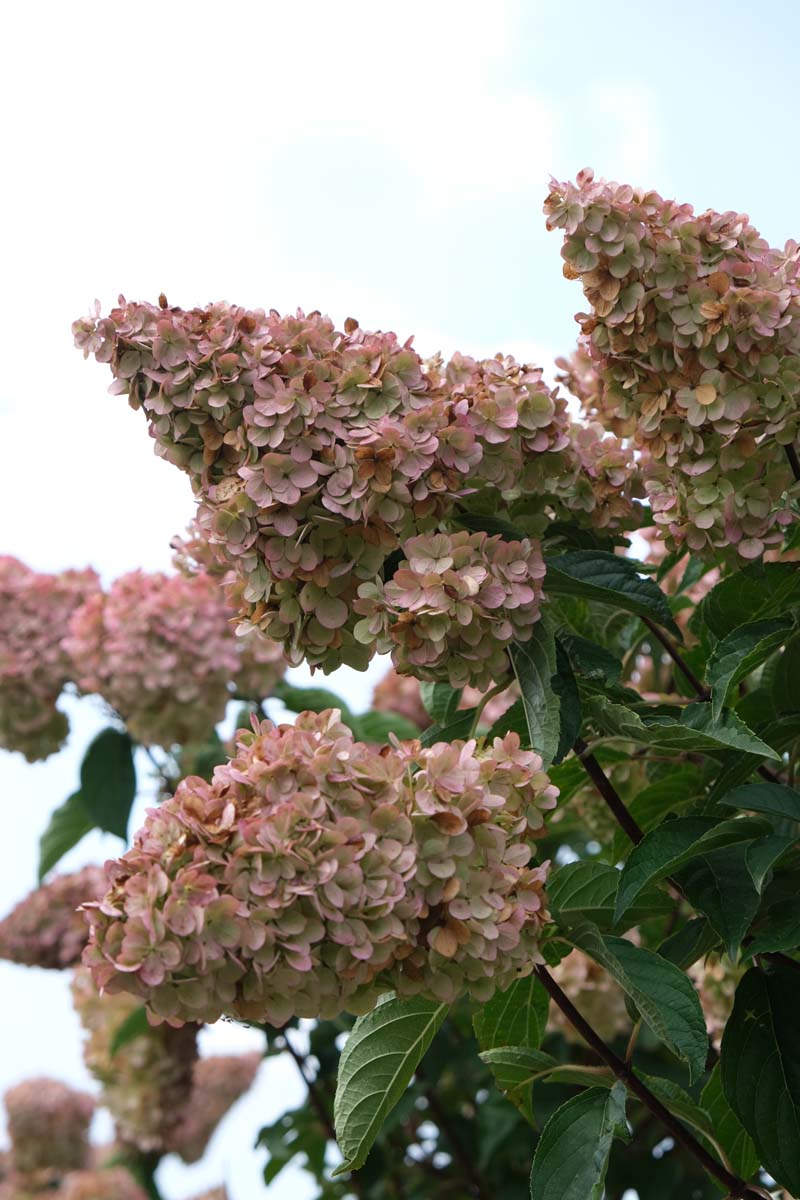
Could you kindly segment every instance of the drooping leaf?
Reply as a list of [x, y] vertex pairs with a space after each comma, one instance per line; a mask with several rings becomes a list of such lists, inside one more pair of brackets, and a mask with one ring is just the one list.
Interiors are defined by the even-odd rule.
[[473, 1023], [477, 1040], [483, 1051], [510, 1045], [532, 1049], [538, 1049], [544, 1036], [549, 1006], [549, 995], [533, 974], [525, 978], [517, 980], [503, 992], [498, 992], [474, 1014]]
[[716, 1139], [724, 1152], [733, 1171], [742, 1178], [747, 1179], [759, 1168], [759, 1157], [751, 1139], [730, 1107], [723, 1091], [719, 1064], [716, 1064], [701, 1094], [701, 1104], [710, 1119]]
[[126, 839], [128, 821], [136, 790], [136, 777], [133, 759], [133, 744], [128, 734], [109, 726], [98, 734], [87, 749], [80, 770], [80, 792], [82, 805], [95, 827]]
[[462, 694], [462, 689], [454, 689], [449, 684], [441, 682], [435, 683], [423, 682], [419, 685], [422, 701], [427, 711], [435, 722], [443, 725], [448, 723], [454, 716], [458, 709]]
[[694, 858], [676, 874], [677, 880], [692, 905], [706, 916], [723, 941], [729, 956], [735, 961], [742, 941], [759, 907], [760, 898], [747, 865], [748, 843], [739, 843]]
[[531, 1175], [531, 1200], [601, 1200], [613, 1137], [629, 1139], [625, 1114], [625, 1087], [617, 1082], [610, 1091], [603, 1088], [590, 1088], [563, 1104], [546, 1124], [536, 1148]]
[[531, 639], [525, 642], [513, 644], [508, 651], [520, 688], [532, 748], [541, 755], [545, 768], [552, 762], [558, 751], [560, 738], [560, 703], [553, 689], [552, 681], [557, 669], [555, 639], [551, 628], [545, 620], [540, 620], [533, 628]]
[[796, 838], [777, 835], [768, 835], [749, 844], [746, 849], [745, 856], [746, 865], [751, 877], [756, 891], [761, 894], [766, 876], [784, 854], [798, 842]]
[[498, 1086], [519, 1109], [530, 1124], [535, 1125], [531, 1104], [531, 1086], [536, 1079], [546, 1077], [551, 1070], [559, 1065], [557, 1060], [544, 1052], [526, 1047], [505, 1046], [479, 1052], [479, 1056], [491, 1069]]
[[334, 1121], [337, 1139], [344, 1160], [334, 1173], [338, 1175], [362, 1166], [386, 1116], [401, 1097], [446, 1015], [448, 1006], [416, 997], [402, 1000], [392, 996], [355, 1022], [340, 1059], [334, 1108]]
[[647, 885], [672, 874], [692, 859], [713, 850], [745, 841], [750, 842], [772, 832], [769, 824], [758, 818], [743, 818], [720, 822], [713, 818], [687, 817], [664, 822], [645, 836], [631, 851], [622, 869], [616, 901], [615, 921], [621, 921], [628, 908]]
[[733, 630], [716, 644], [706, 666], [706, 680], [712, 689], [712, 709], [715, 720], [719, 718], [730, 697], [735, 686], [765, 660], [786, 638], [794, 623], [790, 617], [785, 616], [746, 623]]
[[696, 992], [687, 977], [667, 959], [618, 937], [604, 935], [587, 923], [570, 931], [568, 939], [607, 970], [635, 1004], [645, 1022], [668, 1048], [688, 1065], [691, 1078], [699, 1077], [704, 1071], [708, 1044], [704, 1017]]
[[[568, 925], [588, 920], [607, 932], [615, 927], [615, 905], [621, 874], [616, 868], [596, 860], [582, 860], [561, 867], [551, 874], [548, 883], [549, 908], [553, 916], [559, 923]], [[670, 898], [662, 892], [651, 890], [640, 895], [636, 903], [629, 907], [625, 929], [651, 917], [667, 915], [674, 907]]]
[[148, 1021], [146, 1006], [142, 1005], [133, 1010], [114, 1031], [109, 1046], [109, 1053], [112, 1058], [125, 1046], [137, 1038], [146, 1035], [152, 1030]]
[[58, 808], [51, 815], [48, 827], [40, 837], [38, 877], [40, 884], [46, 875], [60, 860], [73, 847], [95, 826], [84, 807], [80, 791], [76, 791]]
[[778, 783], [758, 782], [734, 788], [720, 799], [719, 803], [736, 808], [765, 813], [800, 821], [800, 793], [794, 789]]
[[721, 1052], [721, 1077], [725, 1098], [753, 1142], [764, 1168], [792, 1194], [800, 1193], [800, 1024], [797, 1019], [798, 972], [790, 967], [778, 966], [767, 974], [754, 967], [744, 975], [737, 988], [733, 1011], [725, 1029]]
[[665, 715], [651, 715], [645, 710], [636, 711], [628, 706], [611, 702], [606, 697], [597, 697], [591, 701], [589, 707], [591, 715], [599, 727], [609, 734], [645, 744], [659, 750], [697, 752], [717, 752], [725, 750], [741, 750], [760, 757], [780, 761], [780, 755], [762, 740], [731, 710], [726, 710], [719, 721], [714, 721], [710, 704], [692, 704], [684, 706], [678, 719]]
[[548, 595], [576, 596], [601, 602], [634, 614], [651, 619], [671, 632], [679, 641], [683, 640], [680, 630], [674, 621], [665, 595], [653, 580], [640, 575], [641, 566], [634, 561], [608, 552], [589, 550], [578, 550], [546, 558]]

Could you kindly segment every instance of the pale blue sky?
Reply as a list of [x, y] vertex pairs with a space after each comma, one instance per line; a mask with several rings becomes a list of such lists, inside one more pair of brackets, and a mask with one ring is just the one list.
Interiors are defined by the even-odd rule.
[[[167, 566], [169, 538], [187, 522], [193, 508], [186, 479], [154, 456], [142, 419], [106, 393], [107, 373], [71, 349], [70, 323], [98, 296], [107, 308], [119, 293], [154, 300], [161, 290], [183, 307], [223, 298], [249, 306], [322, 308], [339, 321], [352, 314], [364, 325], [415, 334], [420, 351], [509, 352], [546, 364], [572, 345], [581, 291], [561, 277], [558, 236], [545, 233], [541, 211], [550, 172], [563, 179], [589, 163], [599, 174], [649, 186], [698, 206], [744, 210], [774, 244], [796, 235], [799, 6], [794, 2], [574, 2], [430, 0], [281, 3], [241, 1], [231, 7], [181, 0], [115, 5], [86, 2], [15, 5], [5, 12], [0, 143], [7, 175], [0, 204], [4, 232], [0, 396], [2, 552], [14, 553], [42, 570], [94, 562], [107, 580], [129, 568]], [[46, 1071], [80, 1083], [85, 1079], [62, 977], [1, 965], [0, 1091], [24, 1075]], [[0, 912], [6, 911], [35, 881], [36, 840], [52, 809], [72, 790], [82, 749], [102, 720], [91, 702], [82, 702], [68, 751], [40, 767], [0, 752], [7, 853], [0, 879]], [[172, 1200], [180, 1200], [228, 1173], [233, 1200], [257, 1200], [259, 1156], [249, 1150], [254, 1132], [292, 1093], [291, 1075], [270, 1065], [252, 1096], [214, 1144], [214, 1161], [190, 1172], [169, 1164], [162, 1178]], [[273, 1200], [302, 1200], [309, 1192], [296, 1174], [271, 1189]], [[115, 839], [98, 840], [73, 854], [70, 865], [115, 851]], [[342, 685], [362, 705], [369, 687], [352, 677]], [[228, 1028], [212, 1035], [218, 1045], [237, 1035]]]

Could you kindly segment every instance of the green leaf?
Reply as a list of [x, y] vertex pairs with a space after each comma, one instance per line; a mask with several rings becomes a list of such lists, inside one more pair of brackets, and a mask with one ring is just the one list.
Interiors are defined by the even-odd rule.
[[130, 812], [136, 793], [136, 777], [133, 759], [133, 744], [129, 735], [109, 726], [98, 734], [87, 749], [80, 770], [80, 788], [81, 802], [94, 826], [125, 839]]
[[784, 651], [777, 662], [771, 687], [771, 694], [777, 711], [783, 713], [800, 711], [800, 636], [795, 636], [788, 642]]
[[780, 965], [766, 974], [755, 968], [749, 970], [739, 983], [732, 1012], [723, 1036], [721, 1054], [721, 1075], [724, 1094], [731, 1108], [753, 1141], [763, 1166], [782, 1186], [795, 1195], [800, 1191], [800, 1025], [797, 1020], [798, 971]]
[[510, 1045], [537, 1050], [545, 1034], [549, 1004], [549, 996], [535, 976], [531, 975], [517, 980], [503, 992], [498, 992], [476, 1012], [473, 1018], [473, 1024], [477, 1040], [483, 1051]]
[[338, 1175], [362, 1167], [385, 1118], [402, 1095], [446, 1015], [449, 1006], [420, 998], [400, 999], [393, 997], [378, 1005], [375, 1009], [356, 1020], [340, 1058], [334, 1109], [334, 1121], [337, 1139], [344, 1161], [333, 1174]]
[[506, 520], [488, 514], [468, 513], [461, 512], [455, 517], [456, 524], [471, 532], [485, 532], [491, 536], [500, 535], [505, 541], [519, 541], [528, 536], [522, 531]]
[[280, 700], [291, 711], [297, 713], [307, 711], [318, 713], [330, 709], [340, 709], [343, 722], [349, 725], [353, 714], [344, 700], [335, 693], [327, 689], [316, 687], [297, 687], [283, 680], [273, 688], [272, 696]]
[[147, 1019], [147, 1008], [143, 1005], [133, 1010], [114, 1031], [109, 1046], [109, 1053], [112, 1058], [116, 1055], [118, 1051], [135, 1039], [150, 1033], [151, 1027]]
[[724, 750], [740, 750], [780, 762], [780, 755], [756, 736], [732, 710], [726, 710], [719, 721], [714, 721], [710, 705], [698, 703], [686, 705], [677, 720], [667, 715], [648, 713], [647, 709], [636, 711], [625, 705], [611, 702], [605, 697], [595, 697], [589, 701], [589, 710], [598, 727], [612, 735], [639, 742], [660, 750], [717, 753]]
[[402, 740], [409, 740], [419, 737], [420, 732], [418, 727], [411, 721], [399, 714], [381, 711], [371, 711], [351, 718], [348, 722], [359, 740], [382, 745], [388, 742], [389, 734], [393, 734]]
[[791, 848], [797, 843], [797, 838], [771, 835], [756, 840], [747, 846], [745, 856], [746, 865], [756, 890], [760, 895], [766, 877], [777, 861]]
[[426, 748], [440, 742], [451, 742], [458, 739], [462, 740], [468, 737], [474, 721], [476, 708], [471, 708], [459, 712], [447, 726], [435, 724], [424, 730], [420, 737], [421, 744]]
[[712, 688], [712, 709], [715, 720], [719, 718], [735, 686], [758, 666], [785, 640], [794, 623], [789, 616], [752, 622], [742, 625], [728, 634], [717, 643], [707, 663], [706, 670], [706, 680]]
[[532, 636], [526, 643], [515, 643], [508, 649], [520, 689], [532, 748], [541, 755], [546, 769], [558, 753], [560, 737], [560, 702], [553, 689], [552, 680], [557, 668], [555, 639], [551, 627], [543, 618], [533, 627]]
[[800, 946], [800, 908], [794, 896], [770, 906], [763, 915], [759, 917], [759, 926], [746, 946], [744, 957], [751, 958], [758, 954], [793, 950]]
[[521, 698], [515, 701], [505, 713], [501, 715], [487, 733], [487, 742], [490, 744], [494, 737], [503, 737], [509, 731], [515, 732], [520, 736], [522, 748], [530, 748], [530, 735], [523, 702]]
[[758, 910], [760, 899], [747, 866], [748, 843], [740, 843], [695, 858], [677, 874], [677, 880], [692, 905], [705, 914], [723, 941], [730, 957], [736, 962], [741, 942]]
[[641, 578], [639, 563], [607, 552], [588, 550], [577, 550], [545, 559], [547, 568], [546, 589], [550, 596], [567, 595], [598, 601], [642, 617], [648, 617], [671, 632], [679, 641], [683, 640], [681, 632], [674, 621], [665, 595], [651, 578]]
[[461, 698], [463, 689], [454, 689], [449, 684], [440, 682], [438, 683], [422, 682], [420, 686], [421, 698], [426, 709], [435, 722], [446, 725], [456, 714]]
[[800, 821], [800, 793], [793, 789], [778, 783], [759, 782], [734, 788], [721, 798], [719, 803], [736, 808], [766, 813]]
[[[550, 912], [558, 922], [566, 925], [589, 920], [602, 929], [610, 931], [615, 925], [615, 901], [621, 877], [620, 871], [610, 865], [594, 860], [584, 860], [562, 866], [551, 875], [548, 882], [548, 896]], [[628, 915], [627, 928], [651, 917], [666, 915], [672, 911], [673, 903], [663, 892], [652, 891], [641, 896]]]
[[609, 1092], [603, 1088], [591, 1088], [568, 1101], [558, 1109], [545, 1126], [536, 1148], [531, 1175], [531, 1200], [601, 1200], [612, 1142], [615, 1136], [628, 1140], [628, 1131], [625, 1116], [625, 1088], [618, 1082]]
[[673, 963], [681, 970], [685, 970], [716, 947], [719, 943], [719, 936], [705, 917], [691, 918], [674, 933], [665, 939], [658, 948], [658, 953]]
[[551, 1070], [559, 1066], [558, 1061], [550, 1055], [527, 1047], [504, 1046], [480, 1052], [479, 1058], [490, 1067], [499, 1088], [520, 1110], [525, 1118], [531, 1125], [535, 1125], [531, 1104], [531, 1086], [536, 1079], [546, 1077]]
[[715, 586], [697, 608], [689, 625], [694, 631], [702, 624], [719, 640], [745, 623], [781, 615], [800, 602], [800, 573], [793, 563], [754, 563], [728, 576]]
[[698, 1077], [704, 1073], [708, 1046], [705, 1021], [696, 992], [687, 977], [667, 959], [618, 937], [604, 936], [588, 923], [569, 932], [569, 940], [605, 968], [633, 1001], [645, 1022], [668, 1048], [689, 1066], [690, 1078]]
[[562, 761], [570, 752], [581, 731], [582, 719], [582, 709], [580, 696], [569, 658], [559, 639], [556, 639], [556, 673], [552, 680], [552, 688], [559, 701], [559, 718], [560, 726], [558, 746], [554, 760], [556, 764]]
[[38, 879], [40, 883], [53, 866], [93, 828], [94, 824], [87, 813], [83, 803], [80, 791], [76, 791], [52, 813], [48, 826], [40, 838]]
[[[666, 775], [650, 784], [636, 794], [627, 806], [630, 813], [645, 834], [657, 827], [668, 813], [679, 813], [705, 792], [703, 774], [697, 767], [689, 764], [673, 768]], [[624, 831], [616, 830], [611, 849], [611, 857], [614, 862], [626, 857], [630, 848], [630, 842]]]
[[558, 640], [564, 647], [568, 655], [574, 671], [585, 678], [596, 680], [609, 684], [615, 684], [619, 681], [622, 671], [622, 662], [603, 647], [587, 639], [562, 628], [558, 633]]
[[759, 1157], [751, 1140], [727, 1102], [722, 1086], [720, 1067], [717, 1063], [701, 1094], [701, 1104], [710, 1119], [716, 1139], [724, 1152], [733, 1171], [742, 1178], [747, 1179], [759, 1168]]
[[752, 841], [771, 831], [769, 824], [758, 818], [744, 818], [718, 822], [714, 818], [688, 817], [667, 821], [646, 835], [631, 851], [623, 867], [616, 901], [615, 922], [621, 921], [627, 910], [647, 884], [655, 882], [673, 873], [692, 859], [707, 852], [744, 841]]

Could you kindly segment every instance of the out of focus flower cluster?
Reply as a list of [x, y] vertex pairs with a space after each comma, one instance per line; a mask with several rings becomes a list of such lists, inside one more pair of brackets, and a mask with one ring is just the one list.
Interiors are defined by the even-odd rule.
[[53, 574], [37, 573], [9, 555], [0, 558], [0, 747], [21, 752], [30, 762], [45, 758], [61, 748], [68, 734], [67, 717], [57, 709], [56, 703], [71, 674], [71, 664], [60, 642], [71, 615], [99, 586], [95, 572], [90, 569]]
[[100, 866], [88, 866], [72, 874], [57, 876], [25, 897], [0, 924], [0, 957], [23, 965], [54, 969], [62, 969], [78, 963], [88, 938], [88, 927], [85, 915], [78, 909], [81, 904], [102, 898], [105, 888], [105, 874]]
[[473, 740], [423, 749], [416, 742], [400, 743], [390, 754], [356, 741], [335, 711], [300, 715], [295, 726], [256, 725], [253, 732], [239, 731], [236, 757], [216, 770], [211, 785], [196, 777], [183, 780], [173, 798], [151, 812], [132, 849], [109, 868], [110, 890], [102, 903], [88, 908], [94, 931], [84, 958], [98, 987], [136, 992], [156, 1015], [171, 1021], [214, 1020], [225, 1014], [281, 1026], [290, 1016], [331, 1017], [344, 1009], [366, 1012], [387, 989], [451, 1000], [465, 991], [482, 1000], [533, 967], [540, 928], [548, 918], [543, 890], [548, 865], [531, 866], [532, 839], [543, 830], [543, 813], [555, 806], [556, 794], [536, 753], [522, 751], [513, 733], [479, 753]]
[[248, 1091], [254, 1081], [262, 1060], [261, 1054], [252, 1053], [243, 1055], [213, 1056], [198, 1059], [194, 1065], [189, 1103], [184, 1107], [182, 1118], [167, 1140], [167, 1149], [176, 1153], [188, 1164], [195, 1163], [203, 1157], [210, 1138], [222, 1119], [237, 1100]]
[[197, 1028], [191, 1024], [177, 1029], [164, 1024], [138, 1034], [112, 1052], [116, 1033], [141, 1005], [134, 996], [124, 993], [99, 995], [88, 970], [78, 969], [74, 975], [72, 988], [74, 1005], [87, 1035], [84, 1045], [84, 1059], [89, 1070], [102, 1086], [102, 1102], [112, 1115], [121, 1143], [144, 1153], [163, 1151], [172, 1135], [184, 1119], [192, 1085], [192, 1074], [197, 1054]]
[[[419, 681], [412, 676], [401, 675], [392, 667], [378, 683], [373, 691], [372, 706], [377, 711], [392, 712], [404, 717], [423, 730], [433, 723], [423, 703]], [[507, 689], [488, 700], [481, 713], [479, 729], [483, 731], [491, 728], [511, 706], [518, 697], [518, 684], [512, 683]], [[468, 687], [463, 689], [458, 710], [474, 708], [482, 699], [482, 695], [476, 688]]]
[[76, 1091], [57, 1080], [42, 1077], [26, 1080], [8, 1090], [4, 1097], [7, 1114], [8, 1135], [11, 1141], [11, 1167], [16, 1174], [27, 1177], [31, 1183], [37, 1178], [41, 1185], [54, 1175], [85, 1166], [88, 1154], [88, 1129], [94, 1110], [94, 1101], [88, 1094]]
[[409, 559], [408, 540], [453, 528], [456, 503], [488, 488], [500, 506], [533, 493], [552, 516], [564, 510], [605, 526], [631, 520], [632, 457], [598, 430], [580, 434], [570, 429], [565, 401], [543, 383], [541, 370], [503, 356], [481, 361], [457, 355], [446, 364], [439, 357], [424, 363], [408, 341], [402, 345], [392, 333], [366, 333], [351, 319], [340, 332], [318, 312], [287, 317], [220, 304], [191, 310], [124, 301], [105, 318], [96, 314], [73, 325], [77, 345], [109, 365], [115, 378], [111, 391], [127, 394], [132, 407], [144, 409], [158, 452], [189, 473], [199, 502], [198, 523], [219, 565], [236, 568], [232, 592], [242, 618], [284, 646], [290, 659], [331, 670], [343, 663], [363, 668], [376, 646], [355, 633], [359, 590], [380, 576], [386, 559], [396, 551]]
[[770, 248], [742, 213], [695, 213], [691, 206], [663, 200], [657, 193], [595, 179], [587, 169], [572, 183], [553, 182], [545, 205], [548, 227], [564, 230], [565, 275], [581, 280], [591, 313], [578, 315], [584, 340], [580, 356], [565, 365], [568, 378], [588, 411], [617, 433], [633, 435], [641, 453], [646, 487], [655, 516], [672, 546], [687, 543], [695, 552], [721, 553], [730, 545], [741, 558], [754, 558], [781, 542], [800, 493], [783, 448], [796, 444], [800, 382], [800, 290], [797, 243], [789, 241], [782, 251]]
[[389, 581], [362, 584], [354, 608], [364, 616], [353, 631], [359, 640], [376, 643], [379, 650], [391, 651], [398, 670], [427, 680], [447, 679], [456, 689], [470, 683], [484, 690], [508, 671], [505, 650], [514, 641], [527, 641], [539, 616], [545, 567], [538, 544], [527, 539], [521, 542], [505, 541], [500, 537], [462, 531], [452, 534], [431, 534], [409, 539], [403, 547], [404, 558]]
[[714, 1047], [719, 1050], [724, 1030], [733, 1008], [734, 998], [737, 985], [744, 972], [744, 967], [733, 965], [728, 958], [715, 955], [710, 955], [690, 966], [687, 973], [697, 989], [706, 1024], [708, 1034]]
[[[602, 967], [580, 951], [574, 950], [552, 969], [553, 976], [581, 1014], [604, 1040], [609, 1041], [630, 1028], [630, 1019], [627, 1014], [624, 993]], [[568, 1041], [581, 1040], [574, 1028], [555, 1004], [550, 1004], [548, 1022], [550, 1030], [560, 1032]]]

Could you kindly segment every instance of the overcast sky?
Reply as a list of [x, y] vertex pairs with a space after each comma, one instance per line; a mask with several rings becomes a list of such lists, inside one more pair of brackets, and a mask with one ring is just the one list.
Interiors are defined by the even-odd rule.
[[[71, 347], [70, 323], [98, 297], [107, 309], [119, 295], [191, 306], [221, 299], [252, 307], [323, 309], [339, 322], [351, 314], [365, 326], [415, 335], [420, 352], [512, 353], [547, 366], [572, 344], [580, 291], [561, 277], [558, 237], [545, 233], [541, 211], [549, 174], [571, 178], [581, 166], [706, 207], [746, 211], [773, 245], [798, 236], [796, 127], [798, 7], [795, 3], [673, 0], [669, 6], [577, 0], [570, 5], [520, 0], [430, 0], [215, 4], [143, 0], [130, 5], [86, 1], [5, 6], [0, 72], [3, 366], [0, 375], [0, 548], [45, 571], [93, 563], [107, 581], [130, 568], [168, 566], [170, 539], [192, 516], [187, 478], [154, 456], [142, 417], [105, 391], [110, 377]], [[0, 964], [0, 1092], [22, 1077], [44, 1072], [87, 1085], [63, 977]], [[82, 750], [103, 720], [91, 701], [70, 704], [74, 733], [66, 752], [38, 767], [0, 751], [0, 792], [6, 813], [0, 913], [35, 883], [36, 842], [52, 810], [73, 790]], [[226, 1176], [233, 1200], [259, 1200], [261, 1154], [251, 1150], [256, 1130], [301, 1095], [287, 1066], [271, 1063], [198, 1168], [166, 1163], [159, 1178], [170, 1200], [180, 1200]], [[286, 1173], [270, 1189], [272, 1200], [302, 1200], [313, 1193], [301, 1175]], [[70, 867], [119, 852], [116, 839], [96, 837], [69, 856]], [[227, 1025], [207, 1034], [206, 1047], [250, 1046], [254, 1035]], [[366, 704], [370, 685], [351, 673], [341, 685], [357, 708]]]

